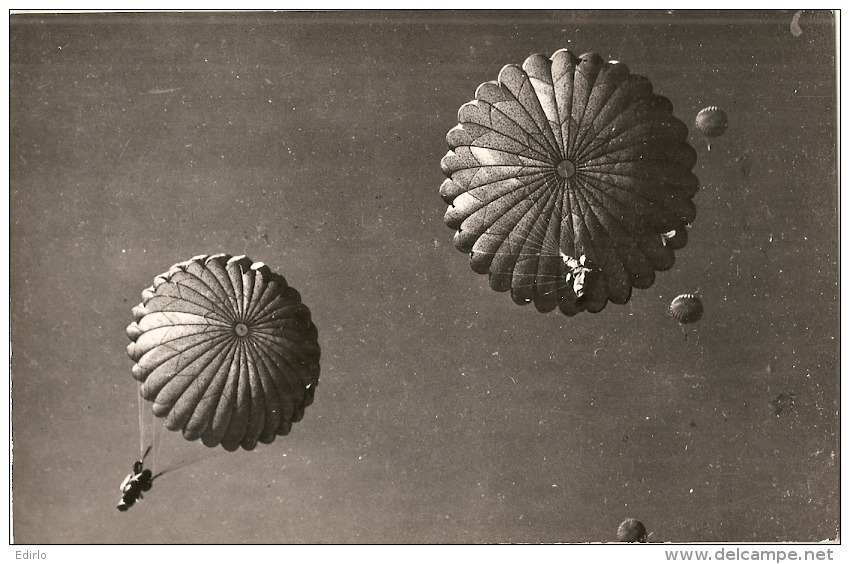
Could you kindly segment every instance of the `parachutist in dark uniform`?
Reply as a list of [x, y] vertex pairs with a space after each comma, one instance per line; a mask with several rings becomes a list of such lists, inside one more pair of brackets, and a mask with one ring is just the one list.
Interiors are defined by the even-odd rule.
[[144, 469], [144, 459], [152, 448], [149, 446], [145, 451], [141, 459], [135, 462], [133, 468], [133, 472], [127, 475], [120, 487], [122, 493], [122, 497], [117, 506], [120, 511], [126, 511], [135, 504], [136, 501], [143, 498], [143, 492], [147, 492], [152, 488], [152, 484], [154, 477], [150, 469]]

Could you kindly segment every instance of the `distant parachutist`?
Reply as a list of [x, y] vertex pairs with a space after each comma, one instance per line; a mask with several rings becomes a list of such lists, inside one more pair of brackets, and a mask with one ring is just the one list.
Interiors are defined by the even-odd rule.
[[152, 484], [154, 477], [150, 469], [144, 469], [144, 459], [152, 448], [149, 446], [145, 451], [142, 457], [133, 464], [133, 472], [127, 475], [120, 487], [122, 496], [116, 507], [122, 512], [126, 511], [136, 503], [139, 499], [143, 499], [143, 492], [147, 492], [152, 488]]
[[[710, 106], [701, 110], [697, 115], [695, 121], [696, 128], [707, 138], [717, 137], [723, 134], [726, 130], [728, 126], [728, 118], [724, 111], [716, 106]], [[711, 151], [710, 140], [708, 143], [708, 150]]]

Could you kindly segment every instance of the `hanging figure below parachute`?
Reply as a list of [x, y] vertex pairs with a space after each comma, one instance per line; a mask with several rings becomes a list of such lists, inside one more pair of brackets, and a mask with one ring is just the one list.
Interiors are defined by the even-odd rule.
[[122, 497], [117, 505], [119, 511], [125, 512], [139, 500], [143, 498], [143, 493], [151, 491], [153, 480], [160, 475], [154, 476], [151, 470], [144, 468], [144, 460], [151, 450], [151, 446], [148, 446], [139, 460], [134, 463], [132, 472], [126, 476], [120, 487], [122, 493]]
[[562, 260], [568, 271], [565, 277], [565, 283], [571, 284], [578, 302], [591, 292], [600, 273], [599, 269], [595, 267], [586, 255], [582, 255], [577, 259], [561, 253]]

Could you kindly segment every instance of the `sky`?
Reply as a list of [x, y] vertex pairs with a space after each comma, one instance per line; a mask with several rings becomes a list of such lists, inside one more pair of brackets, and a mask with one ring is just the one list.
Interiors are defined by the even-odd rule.
[[[14, 15], [10, 26], [10, 240], [14, 541], [26, 544], [201, 543], [571, 543], [610, 541], [625, 517], [641, 518], [655, 542], [817, 541], [836, 537], [839, 513], [838, 374], [839, 332], [835, 33], [827, 12], [794, 12], [690, 12], [544, 11], [530, 12], [374, 12], [318, 13]], [[624, 62], [672, 102], [675, 116], [690, 125], [700, 108], [717, 104], [729, 115], [729, 130], [710, 144], [690, 127], [701, 185], [688, 244], [648, 290], [636, 290], [628, 304], [570, 318], [516, 305], [469, 268], [468, 257], [454, 248], [439, 190], [446, 132], [457, 123], [457, 109], [505, 65], [563, 48]], [[141, 504], [119, 515], [118, 486], [139, 454], [138, 392], [125, 350], [132, 308], [156, 275], [192, 255], [220, 253], [247, 255], [284, 275], [312, 311], [322, 349], [321, 376], [314, 403], [288, 436], [250, 452], [225, 453], [164, 433], [156, 456], [165, 472]], [[698, 290], [707, 310], [686, 341], [666, 310], [675, 295]]]

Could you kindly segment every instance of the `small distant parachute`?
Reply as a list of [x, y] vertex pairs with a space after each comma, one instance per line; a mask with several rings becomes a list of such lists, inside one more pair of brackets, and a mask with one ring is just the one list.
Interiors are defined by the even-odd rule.
[[670, 315], [678, 322], [682, 324], [689, 324], [699, 321], [702, 317], [704, 310], [700, 298], [693, 294], [681, 294], [675, 298], [671, 303], [669, 311]]
[[722, 135], [726, 130], [728, 126], [728, 119], [724, 111], [716, 106], [710, 106], [701, 110], [697, 115], [695, 122], [696, 127], [701, 133], [707, 137], [716, 137]]
[[[707, 138], [712, 138], [722, 135], [726, 130], [728, 126], [728, 118], [724, 111], [716, 106], [709, 106], [699, 111], [695, 120], [695, 127]], [[710, 151], [710, 142], [708, 148]]]
[[693, 294], [681, 294], [672, 300], [669, 309], [670, 316], [677, 321], [682, 329], [683, 334], [687, 339], [687, 333], [682, 325], [698, 322], [702, 318], [704, 311], [702, 302], [699, 297]]
[[564, 315], [601, 311], [608, 302], [627, 304], [633, 288], [650, 288], [657, 273], [674, 265], [674, 250], [685, 247], [688, 227], [697, 214], [692, 200], [700, 185], [692, 172], [697, 153], [687, 142], [688, 128], [672, 114], [672, 104], [654, 92], [649, 79], [630, 73], [625, 63], [606, 61], [593, 52], [579, 56], [561, 49], [550, 57], [535, 54], [520, 65], [505, 65], [496, 81], [484, 83], [476, 89], [475, 100], [460, 107], [457, 125], [446, 135], [450, 150], [440, 163], [447, 178], [439, 191], [448, 206], [444, 222], [455, 231], [454, 244], [460, 251], [469, 253], [472, 270], [488, 275], [492, 290], [510, 291], [515, 304], [533, 303], [540, 313], [559, 309]]
[[251, 451], [258, 442], [269, 444], [278, 436], [288, 434], [292, 425], [303, 417], [304, 409], [312, 403], [319, 376], [320, 349], [309, 309], [301, 301], [299, 293], [265, 265], [242, 256], [203, 255], [178, 263], [154, 279], [153, 285], [142, 292], [142, 303], [133, 308], [134, 321], [126, 328], [129, 339], [128, 354], [135, 363], [131, 373], [140, 383], [141, 396], [153, 403], [152, 410], [157, 417], [164, 417], [166, 427], [173, 431], [180, 430], [186, 440], [200, 439], [208, 448], [220, 445], [230, 452], [240, 448]]
[[628, 518], [619, 525], [617, 532], [617, 542], [636, 542], [645, 543], [648, 537], [646, 528], [642, 522], [633, 518]]

